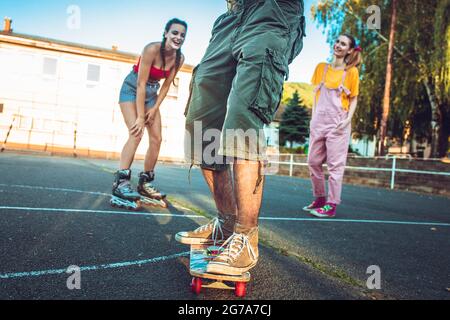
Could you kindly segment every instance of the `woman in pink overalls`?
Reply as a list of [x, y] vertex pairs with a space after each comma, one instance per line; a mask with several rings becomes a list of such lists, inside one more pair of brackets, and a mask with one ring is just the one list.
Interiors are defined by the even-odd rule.
[[[315, 100], [310, 128], [308, 164], [313, 188], [314, 201], [303, 209], [318, 217], [334, 217], [337, 205], [341, 203], [341, 189], [351, 133], [351, 120], [356, 109], [359, 90], [359, 73], [357, 68], [361, 63], [361, 48], [357, 46], [354, 38], [349, 35], [340, 35], [334, 45], [334, 58], [331, 64], [321, 63], [317, 66], [311, 83], [316, 86], [315, 91]], [[325, 178], [322, 167], [325, 162], [328, 167], [329, 176], [328, 183], [328, 198], [325, 191]]]

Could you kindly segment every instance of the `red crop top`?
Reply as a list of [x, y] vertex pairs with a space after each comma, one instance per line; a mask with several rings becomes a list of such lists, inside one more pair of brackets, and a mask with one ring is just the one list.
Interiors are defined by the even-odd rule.
[[[170, 70], [164, 70], [157, 68], [152, 65], [150, 69], [149, 78], [149, 80], [160, 81], [161, 79], [168, 78], [170, 74]], [[140, 57], [138, 63], [138, 64], [133, 66], [133, 69], [135, 73], [138, 73], [139, 68], [140, 64]]]

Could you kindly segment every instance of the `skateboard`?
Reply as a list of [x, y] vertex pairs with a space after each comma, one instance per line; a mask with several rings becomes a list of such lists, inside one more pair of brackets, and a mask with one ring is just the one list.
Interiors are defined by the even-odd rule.
[[201, 292], [202, 288], [214, 288], [219, 289], [234, 290], [235, 295], [238, 297], [244, 297], [246, 294], [246, 285], [250, 280], [250, 273], [246, 272], [239, 276], [231, 275], [214, 274], [206, 272], [206, 267], [209, 261], [219, 254], [223, 249], [220, 247], [203, 244], [192, 244], [190, 250], [190, 261], [189, 270], [192, 277], [191, 288], [192, 292], [198, 295]]

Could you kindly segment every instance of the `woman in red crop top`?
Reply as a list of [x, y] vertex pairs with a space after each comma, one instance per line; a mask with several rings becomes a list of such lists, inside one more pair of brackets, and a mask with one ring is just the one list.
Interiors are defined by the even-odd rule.
[[[149, 44], [144, 48], [138, 63], [124, 80], [120, 93], [119, 104], [126, 124], [129, 130], [129, 137], [122, 150], [119, 169], [115, 174], [112, 204], [127, 207], [134, 201], [139, 200], [143, 196], [159, 199], [166, 197], [150, 183], [154, 180], [154, 170], [158, 157], [162, 139], [161, 132], [161, 117], [159, 109], [169, 90], [171, 84], [174, 80], [177, 73], [184, 62], [184, 56], [181, 52], [181, 48], [184, 42], [187, 30], [186, 22], [176, 19], [172, 19], [166, 24], [162, 42], [154, 42]], [[138, 192], [134, 191], [130, 184], [131, 172], [130, 168], [139, 144], [144, 133], [146, 127], [150, 144], [145, 157], [144, 169], [139, 175]], [[160, 89], [159, 83], [161, 79], [165, 79]]]

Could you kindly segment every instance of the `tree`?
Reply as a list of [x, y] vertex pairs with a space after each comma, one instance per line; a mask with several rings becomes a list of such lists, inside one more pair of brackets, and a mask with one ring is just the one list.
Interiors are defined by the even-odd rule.
[[389, 114], [390, 106], [391, 82], [392, 78], [392, 67], [394, 43], [396, 26], [397, 14], [397, 0], [393, 0], [392, 5], [392, 12], [391, 19], [390, 34], [388, 48], [388, 53], [386, 71], [386, 77], [384, 93], [383, 104], [383, 109], [381, 122], [379, 144], [378, 155], [383, 156], [385, 155], [385, 144], [386, 130], [387, 122]]
[[309, 125], [310, 115], [309, 111], [302, 101], [297, 90], [293, 94], [291, 99], [290, 99], [286, 108], [282, 115], [282, 119], [279, 127], [280, 141], [281, 145], [285, 145], [286, 142], [290, 142], [291, 149], [294, 142], [300, 143], [304, 143], [309, 135]]

